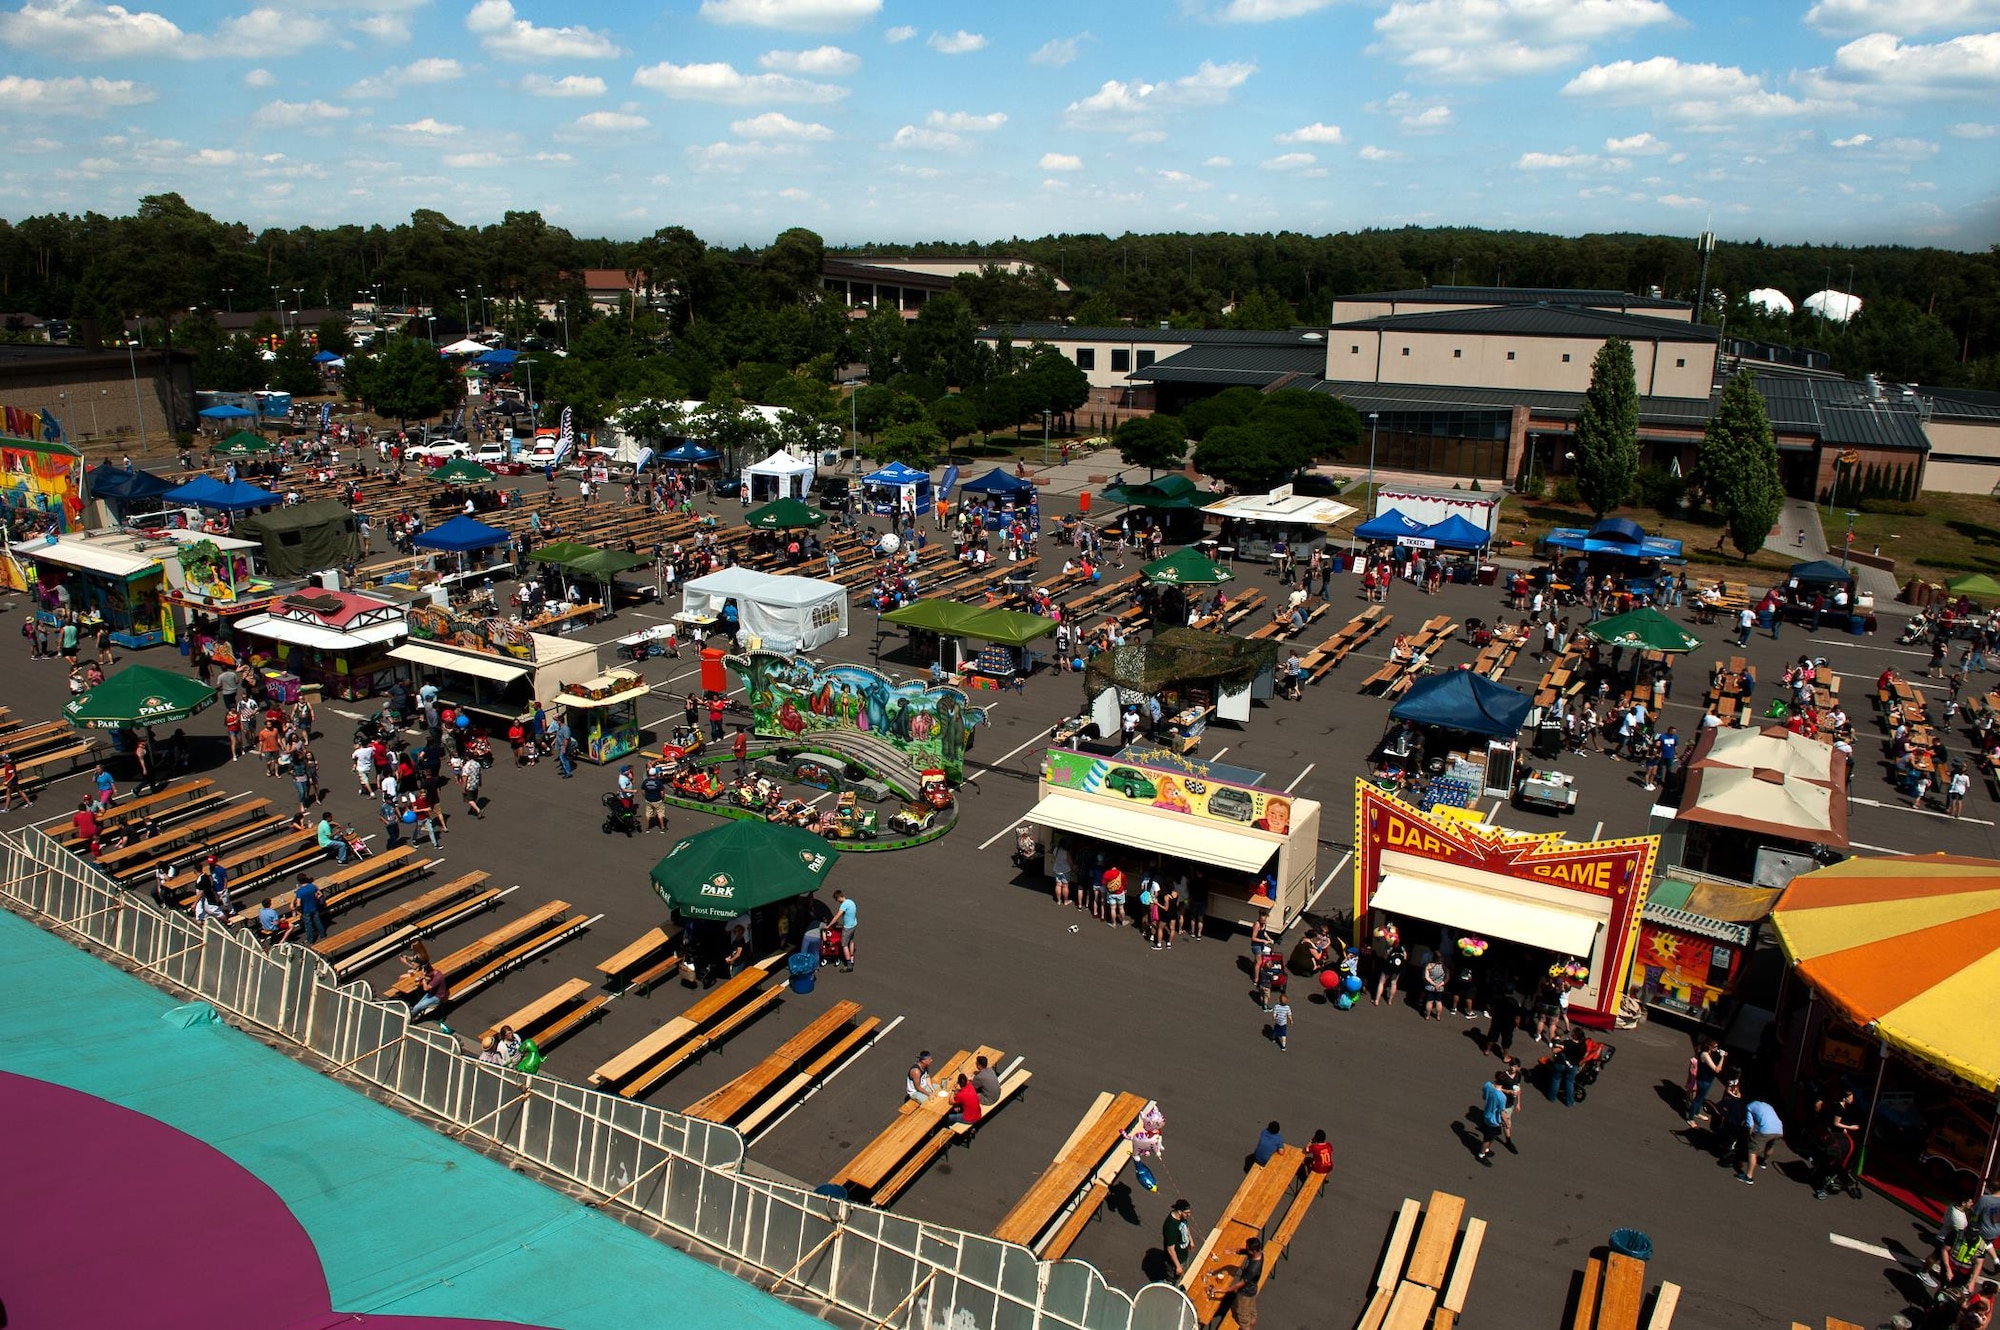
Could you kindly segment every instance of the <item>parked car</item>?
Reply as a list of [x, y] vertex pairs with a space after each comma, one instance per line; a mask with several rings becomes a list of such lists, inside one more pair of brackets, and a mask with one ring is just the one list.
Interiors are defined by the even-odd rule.
[[506, 444], [495, 441], [480, 443], [469, 455], [471, 460], [489, 468], [511, 460], [511, 451]]
[[818, 491], [817, 507], [823, 511], [844, 512], [849, 511], [852, 501], [852, 482], [846, 477], [821, 476], [815, 480], [813, 488]]
[[433, 466], [440, 465], [451, 459], [467, 455], [471, 450], [471, 445], [460, 441], [440, 437], [413, 446], [410, 451], [411, 459], [425, 462]]
[[743, 490], [743, 483], [740, 476], [719, 477], [711, 483], [711, 493], [716, 497], [722, 498], [739, 497]]

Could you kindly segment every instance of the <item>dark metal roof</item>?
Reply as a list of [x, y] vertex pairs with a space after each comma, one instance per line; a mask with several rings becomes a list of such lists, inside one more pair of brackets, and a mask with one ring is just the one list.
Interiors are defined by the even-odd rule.
[[830, 257], [823, 259], [821, 276], [881, 285], [942, 292], [951, 289], [955, 278], [951, 275], [919, 272]]
[[1915, 400], [1903, 401], [1884, 390], [1880, 401], [1871, 399], [1869, 385], [1852, 380], [1815, 375], [1755, 372], [1755, 380], [1774, 428], [1779, 432], [1811, 435], [1827, 445], [1928, 451], [1929, 441], [1923, 430], [1923, 417]]
[[[1410, 412], [1446, 409], [1507, 411], [1517, 406], [1555, 416], [1574, 416], [1580, 409], [1584, 394], [1569, 392], [1372, 383], [1364, 381], [1328, 381], [1313, 389], [1340, 397], [1361, 412]], [[1712, 412], [1711, 399], [1642, 397], [1639, 404], [1642, 424], [1702, 428]]]
[[1985, 422], [2000, 421], [2000, 393], [1963, 388], [1917, 385], [1914, 392], [1921, 398], [1928, 399], [1930, 418], [1966, 422]]
[[1719, 337], [1717, 328], [1674, 320], [1610, 312], [1566, 304], [1526, 303], [1505, 306], [1382, 316], [1334, 325], [1332, 335], [1348, 329], [1388, 332], [1492, 334], [1592, 338], [1624, 337], [1629, 340], [1715, 343]]
[[1418, 303], [1502, 305], [1543, 303], [1640, 309], [1688, 310], [1689, 303], [1651, 296], [1643, 296], [1607, 289], [1581, 289], [1534, 287], [1447, 286], [1357, 294], [1337, 297], [1349, 301], [1394, 301], [1400, 303]]
[[1252, 346], [1207, 344], [1191, 347], [1128, 375], [1133, 380], [1159, 382], [1253, 386], [1261, 387], [1287, 377], [1298, 377], [1306, 380], [1290, 386], [1309, 387], [1324, 375], [1326, 351], [1323, 342], [1290, 346]]
[[[1314, 346], [1324, 355], [1324, 332], [1316, 329], [1298, 329], [1280, 332], [1219, 329], [1160, 329], [1156, 326], [1080, 327], [1051, 322], [996, 325], [981, 329], [980, 338], [992, 340], [1005, 333], [1017, 343], [1039, 340], [1044, 342], [1169, 343], [1251, 346]], [[1315, 340], [1307, 341], [1309, 333]]]

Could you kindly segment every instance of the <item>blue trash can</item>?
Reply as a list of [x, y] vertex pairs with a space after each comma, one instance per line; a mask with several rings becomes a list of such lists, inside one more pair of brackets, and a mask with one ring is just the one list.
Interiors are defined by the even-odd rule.
[[1864, 615], [1850, 615], [1850, 630], [1852, 635], [1856, 637], [1865, 636], [1866, 628], [1866, 619]]
[[815, 990], [817, 962], [811, 955], [801, 952], [792, 956], [787, 963], [790, 976], [790, 989], [795, 994], [809, 994]]
[[1653, 1253], [1653, 1244], [1649, 1236], [1640, 1231], [1621, 1227], [1610, 1234], [1609, 1245], [1612, 1250], [1636, 1260], [1645, 1261], [1650, 1259]]

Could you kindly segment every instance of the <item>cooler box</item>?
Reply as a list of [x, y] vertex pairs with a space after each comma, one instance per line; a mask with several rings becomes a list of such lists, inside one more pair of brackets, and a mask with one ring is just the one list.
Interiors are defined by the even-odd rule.
[[727, 672], [723, 662], [725, 653], [722, 649], [704, 647], [701, 652], [700, 678], [702, 689], [707, 692], [724, 693], [728, 692]]
[[294, 704], [300, 699], [301, 680], [297, 675], [288, 674], [267, 676], [266, 685], [267, 698], [275, 704], [287, 706]]

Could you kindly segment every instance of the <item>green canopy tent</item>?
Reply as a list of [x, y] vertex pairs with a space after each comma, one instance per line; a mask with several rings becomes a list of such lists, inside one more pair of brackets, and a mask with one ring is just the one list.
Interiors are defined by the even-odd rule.
[[216, 454], [230, 456], [247, 456], [271, 451], [274, 445], [262, 436], [247, 430], [239, 430], [216, 444], [211, 451]]
[[262, 542], [265, 565], [273, 576], [286, 579], [299, 578], [308, 573], [358, 561], [366, 555], [355, 512], [335, 499], [318, 499], [239, 517], [233, 532], [237, 536]]
[[483, 466], [467, 458], [459, 457], [450, 460], [428, 473], [430, 479], [447, 483], [461, 483], [472, 484], [489, 482], [496, 478], [495, 473]]
[[1946, 589], [1954, 595], [1978, 601], [2000, 601], [2000, 582], [1987, 574], [1973, 573], [1950, 579], [1945, 583]]
[[1221, 497], [1218, 493], [1202, 490], [1188, 477], [1178, 474], [1166, 474], [1148, 482], [1108, 486], [1102, 495], [1108, 503], [1128, 505], [1148, 512], [1171, 541], [1189, 544], [1203, 533], [1206, 521], [1205, 506]]
[[817, 527], [826, 521], [825, 514], [787, 495], [751, 511], [745, 518], [746, 525], [756, 530], [784, 530]]
[[591, 549], [589, 553], [570, 558], [561, 564], [567, 571], [608, 583], [617, 573], [648, 565], [651, 560], [645, 555], [614, 550]]
[[133, 664], [65, 705], [64, 717], [79, 727], [99, 729], [123, 729], [184, 720], [217, 701], [217, 691], [195, 679], [150, 666]]
[[1648, 607], [1634, 610], [1585, 625], [1584, 631], [1591, 637], [1610, 646], [1640, 651], [1655, 651], [1674, 654], [1692, 651], [1703, 645], [1701, 639], [1687, 632], [1659, 611]]
[[572, 560], [601, 552], [592, 547], [581, 543], [566, 541], [553, 541], [531, 550], [529, 557], [539, 563], [566, 567]]
[[799, 828], [755, 820], [737, 820], [682, 838], [651, 870], [650, 877], [661, 897], [685, 918], [728, 922], [756, 907], [780, 902], [819, 890], [840, 854], [824, 838]]
[[1155, 585], [1180, 586], [1212, 586], [1233, 580], [1233, 573], [1210, 560], [1194, 549], [1186, 548], [1144, 566], [1140, 571], [1142, 578]]

